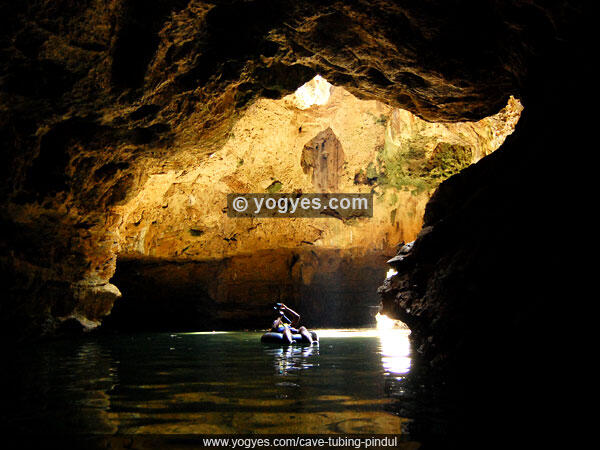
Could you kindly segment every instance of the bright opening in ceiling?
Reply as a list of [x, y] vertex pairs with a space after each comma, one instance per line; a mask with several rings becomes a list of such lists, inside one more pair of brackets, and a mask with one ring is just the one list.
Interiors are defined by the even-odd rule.
[[303, 85], [294, 92], [294, 102], [296, 107], [303, 110], [307, 109], [314, 105], [324, 105], [329, 99], [332, 85], [319, 75], [316, 75], [313, 79]]

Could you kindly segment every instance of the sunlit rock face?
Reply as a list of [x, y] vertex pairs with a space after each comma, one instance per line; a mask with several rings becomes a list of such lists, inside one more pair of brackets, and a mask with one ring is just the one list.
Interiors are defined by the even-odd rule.
[[[394, 253], [397, 243], [414, 239], [421, 226], [425, 205], [433, 189], [441, 181], [496, 149], [490, 143], [500, 144], [497, 135], [511, 133], [523, 107], [514, 99], [498, 114], [480, 121], [449, 124], [430, 123], [378, 102], [359, 100], [341, 88], [328, 85], [326, 101], [306, 93], [306, 86], [282, 100], [260, 100], [249, 108], [233, 129], [223, 148], [184, 170], [173, 170], [152, 174], [138, 195], [112, 211], [122, 219], [115, 233], [119, 236], [121, 264], [114, 282], [125, 293], [123, 303], [113, 314], [139, 316], [138, 311], [152, 302], [156, 311], [165, 303], [171, 311], [176, 303], [193, 311], [178, 313], [190, 319], [187, 329], [194, 329], [192, 318], [196, 315], [196, 327], [264, 326], [270, 303], [278, 299], [301, 308], [307, 324], [325, 326], [354, 326], [374, 323], [374, 309], [379, 304], [375, 289], [384, 276], [383, 262]], [[234, 192], [375, 192], [374, 218], [345, 221], [334, 219], [236, 219], [226, 217], [226, 194]], [[306, 85], [321, 87], [325, 81], [320, 76]], [[129, 324], [134, 319], [116, 318], [109, 323]], [[168, 322], [164, 313], [156, 313], [165, 326]], [[145, 281], [131, 282], [136, 275]], [[181, 271], [194, 273], [182, 278]]]
[[[119, 293], [108, 281], [114, 273], [117, 253], [130, 251], [129, 233], [120, 233], [130, 221], [119, 211], [155, 182], [158, 175], [192, 171], [211, 154], [221, 153], [240, 117], [261, 98], [280, 99], [317, 75], [357, 96], [408, 110], [427, 120], [450, 122], [481, 119], [504, 108], [511, 93], [518, 97], [529, 81], [529, 64], [552, 43], [575, 12], [568, 4], [557, 3], [550, 6], [528, 2], [417, 2], [408, 6], [386, 1], [376, 3], [235, 1], [229, 2], [177, 1], [146, 2], [121, 0], [81, 2], [43, 1], [2, 4], [0, 101], [1, 185], [3, 236], [0, 261], [8, 295], [3, 301], [2, 330], [18, 335], [32, 335], [55, 329], [64, 318], [85, 316], [89, 324], [98, 323]], [[377, 160], [354, 175], [359, 185], [369, 186], [383, 171]], [[395, 236], [416, 234], [416, 220], [399, 226]], [[437, 154], [466, 153], [460, 143], [440, 148]], [[327, 128], [313, 127], [307, 141]], [[406, 180], [394, 175], [392, 182], [401, 187]], [[348, 156], [341, 133], [331, 126]], [[146, 239], [137, 243], [145, 253]], [[412, 196], [413, 187], [402, 195]]]
[[[443, 124], [425, 122], [407, 113], [374, 101], [360, 101], [342, 88], [330, 87], [331, 97], [326, 104], [302, 110], [295, 105], [295, 95], [279, 100], [261, 100], [252, 106], [234, 127], [226, 144], [207, 158], [201, 158], [188, 168], [177, 170], [163, 170], [148, 174], [148, 180], [136, 196], [112, 211], [121, 219], [117, 229], [121, 255], [143, 255], [157, 257], [209, 258], [230, 256], [261, 249], [290, 248], [312, 245], [317, 247], [387, 252], [400, 242], [413, 240], [421, 227], [424, 208], [430, 194], [439, 182], [495, 150], [490, 141], [499, 145], [498, 134], [503, 138], [512, 131], [522, 108], [514, 99], [498, 114], [478, 122]], [[374, 192], [376, 196], [374, 218], [350, 222], [328, 219], [232, 219], [226, 217], [226, 194], [234, 192], [329, 192], [335, 188], [336, 192]], [[469, 155], [460, 159], [454, 150], [454, 145], [467, 150]], [[404, 116], [411, 126], [398, 122], [397, 116]], [[446, 148], [443, 162], [439, 155], [441, 146]], [[318, 161], [328, 154], [326, 165]]]

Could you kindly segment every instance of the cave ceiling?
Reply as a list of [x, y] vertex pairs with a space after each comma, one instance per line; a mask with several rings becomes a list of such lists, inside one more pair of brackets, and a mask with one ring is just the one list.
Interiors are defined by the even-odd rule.
[[[221, 149], [244, 113], [260, 99], [281, 99], [318, 74], [361, 100], [376, 100], [392, 108], [402, 108], [427, 121], [445, 122], [476, 121], [501, 111], [511, 95], [522, 99], [527, 109], [528, 71], [560, 37], [575, 10], [569, 3], [478, 1], [274, 1], [90, 0], [81, 2], [41, 0], [28, 2], [3, 2], [0, 8], [0, 94], [2, 225], [8, 229], [2, 247], [2, 263], [29, 291], [18, 290], [14, 301], [33, 295], [51, 280], [57, 293], [69, 289], [76, 300], [58, 305], [53, 293], [44, 287], [45, 309], [73, 310], [73, 304], [86, 304], [85, 299], [116, 295], [107, 283], [114, 270], [120, 240], [114, 231], [122, 218], [108, 212], [127, 204], [139, 194], [151, 174], [189, 169]], [[103, 303], [89, 300], [96, 310], [81, 315], [103, 315]]]

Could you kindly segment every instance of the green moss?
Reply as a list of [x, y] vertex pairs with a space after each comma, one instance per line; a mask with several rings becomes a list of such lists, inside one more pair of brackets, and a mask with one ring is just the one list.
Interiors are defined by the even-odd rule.
[[386, 139], [385, 144], [377, 149], [376, 161], [369, 163], [366, 169], [366, 175], [368, 179], [376, 180], [377, 184], [384, 188], [393, 188], [398, 190], [409, 191], [415, 196], [436, 187], [442, 181], [470, 165], [472, 161], [472, 150], [468, 147], [444, 143], [438, 143], [431, 157], [427, 158], [426, 147], [432, 144], [431, 139], [419, 137], [413, 140], [405, 141], [398, 145]]
[[202, 229], [196, 228], [190, 228], [189, 231], [190, 235], [196, 237], [201, 236], [206, 232]]
[[270, 185], [266, 188], [266, 190], [267, 192], [272, 194], [277, 192], [281, 190], [283, 185], [282, 184], [281, 182], [276, 180]]
[[375, 119], [375, 123], [382, 126], [386, 126], [387, 122], [387, 118], [385, 115], [381, 114], [378, 118]]
[[369, 112], [368, 114], [371, 116], [374, 122], [374, 124], [378, 125], [385, 126], [387, 125], [388, 117], [384, 114], [380, 114], [379, 116], [375, 116], [375, 115]]
[[453, 145], [446, 143], [439, 143], [436, 147], [425, 168], [428, 172], [428, 177], [436, 179], [445, 179], [459, 172], [470, 165], [472, 161], [472, 152], [470, 148], [458, 145]]
[[366, 177], [370, 179], [373, 179], [378, 177], [378, 172], [373, 162], [370, 162], [366, 169]]
[[423, 160], [426, 156], [426, 152], [425, 148], [414, 147], [410, 147], [406, 155], [406, 159], [411, 160]]
[[385, 198], [385, 191], [383, 190], [379, 191], [372, 191], [374, 195], [374, 199], [377, 204], [384, 204], [386, 203]]

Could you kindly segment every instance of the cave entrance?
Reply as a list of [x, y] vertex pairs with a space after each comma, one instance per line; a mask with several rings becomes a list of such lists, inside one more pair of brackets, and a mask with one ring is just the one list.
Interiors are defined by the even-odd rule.
[[[106, 324], [156, 329], [193, 330], [266, 328], [270, 324], [271, 302], [282, 301], [302, 311], [303, 320], [309, 327], [352, 327], [374, 325], [379, 303], [377, 288], [387, 275], [385, 261], [395, 255], [398, 244], [414, 240], [421, 227], [426, 203], [439, 183], [496, 150], [514, 129], [523, 107], [512, 96], [505, 107], [494, 115], [476, 122], [430, 123], [410, 113], [373, 100], [360, 100], [343, 88], [332, 85], [318, 75], [293, 93], [279, 100], [261, 99], [250, 106], [232, 129], [225, 144], [183, 168], [167, 169], [164, 163], [149, 173], [147, 182], [137, 196], [116, 209], [122, 220], [118, 230], [120, 252], [114, 281], [123, 294]], [[342, 220], [332, 218], [286, 219], [228, 218], [226, 212], [226, 194], [231, 193], [318, 192], [375, 193], [373, 218]], [[326, 154], [327, 164], [320, 162]]]

